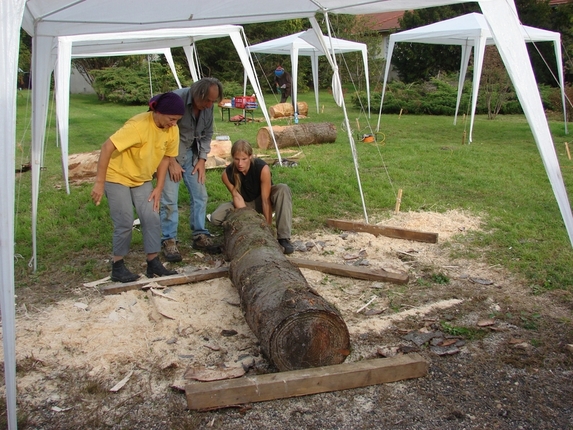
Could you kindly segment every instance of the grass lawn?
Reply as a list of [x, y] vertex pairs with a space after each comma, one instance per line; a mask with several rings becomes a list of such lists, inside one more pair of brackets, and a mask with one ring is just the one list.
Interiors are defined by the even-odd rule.
[[[461, 117], [455, 127], [451, 116], [383, 115], [377, 144], [357, 143], [358, 166], [368, 217], [371, 223], [381, 222], [392, 214], [399, 189], [403, 190], [401, 211], [445, 211], [456, 208], [481, 215], [486, 223], [484, 232], [470, 236], [464, 251], [469, 256], [485, 256], [491, 264], [499, 264], [528, 279], [533, 292], [540, 293], [547, 289], [573, 290], [573, 251], [558, 207], [529, 127], [523, 116], [503, 116], [491, 121], [482, 116], [475, 117], [473, 144], [461, 143], [470, 125]], [[38, 223], [38, 271], [34, 274], [27, 265], [32, 253], [30, 172], [18, 175], [16, 182], [16, 212], [15, 253], [22, 257], [15, 262], [17, 286], [29, 286], [41, 281], [42, 275], [56, 266], [62, 271], [75, 274], [79, 280], [90, 281], [107, 275], [109, 267], [100, 263], [110, 255], [112, 227], [106, 203], [96, 208], [90, 200], [91, 184], [73, 185], [70, 196], [66, 194], [60, 166], [60, 151], [55, 132], [55, 115], [51, 109], [42, 171]], [[300, 94], [299, 99], [309, 104], [309, 116], [300, 122], [332, 122], [337, 126], [338, 136], [335, 143], [299, 147], [305, 156], [296, 167], [277, 167], [272, 169], [274, 182], [286, 182], [293, 190], [294, 234], [325, 228], [325, 219], [339, 218], [363, 221], [364, 215], [352, 153], [343, 126], [343, 114], [325, 91], [320, 94], [321, 112], [317, 114], [312, 93]], [[145, 110], [146, 106], [123, 106], [99, 102], [93, 95], [72, 95], [70, 110], [70, 154], [95, 150], [130, 117]], [[18, 109], [16, 166], [29, 162], [30, 120], [29, 93], [21, 90], [18, 94]], [[568, 159], [564, 143], [572, 138], [565, 135], [563, 123], [556, 119], [549, 121], [565, 183], [569, 190], [569, 199], [573, 202], [573, 161]], [[230, 136], [233, 141], [243, 137], [255, 145], [257, 131], [265, 123], [250, 123], [238, 126], [222, 120], [217, 108], [215, 133]], [[208, 171], [209, 212], [229, 197], [220, 179], [221, 170]], [[368, 122], [375, 128], [377, 116], [367, 117], [355, 109], [349, 108], [350, 123], [355, 136], [368, 132]], [[180, 201], [183, 211], [182, 220], [188, 219], [188, 197], [183, 186]], [[188, 225], [182, 221], [178, 239], [189, 242], [190, 234]], [[135, 234], [132, 248], [142, 247], [141, 237]], [[267, 106], [277, 103], [273, 96], [267, 96]], [[274, 149], [260, 152], [273, 157]], [[276, 121], [284, 126], [288, 120]]]

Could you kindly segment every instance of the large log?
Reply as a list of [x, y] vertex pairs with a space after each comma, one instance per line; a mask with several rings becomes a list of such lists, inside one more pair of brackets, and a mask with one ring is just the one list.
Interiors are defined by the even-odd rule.
[[263, 354], [281, 371], [315, 367], [342, 363], [349, 353], [350, 344], [348, 329], [338, 310], [310, 287], [299, 269], [291, 264], [284, 255], [265, 219], [249, 207], [230, 212], [223, 224], [225, 232], [225, 251], [230, 261], [229, 276], [239, 293], [242, 311], [249, 326], [259, 340]]
[[[274, 105], [269, 108], [269, 114], [271, 119], [287, 117], [292, 117], [294, 114], [294, 106], [290, 103], [279, 103]], [[308, 116], [308, 104], [305, 102], [297, 102], [298, 112], [298, 116]]]
[[[305, 123], [289, 126], [273, 126], [272, 130], [277, 142], [278, 148], [305, 146], [307, 145], [325, 143], [331, 143], [335, 142], [337, 133], [334, 123]], [[270, 127], [266, 126], [259, 129], [256, 139], [258, 147], [262, 149], [267, 149], [274, 146], [270, 131]]]

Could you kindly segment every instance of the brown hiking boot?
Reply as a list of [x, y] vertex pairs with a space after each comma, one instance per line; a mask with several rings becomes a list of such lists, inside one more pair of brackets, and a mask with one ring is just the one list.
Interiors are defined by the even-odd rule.
[[182, 261], [181, 255], [177, 247], [177, 243], [176, 239], [168, 239], [162, 242], [163, 253], [165, 260], [169, 262], [178, 262]]
[[193, 237], [193, 248], [197, 250], [203, 251], [212, 254], [217, 254], [222, 252], [222, 248], [220, 244], [215, 243], [210, 235], [206, 234], [200, 234]]

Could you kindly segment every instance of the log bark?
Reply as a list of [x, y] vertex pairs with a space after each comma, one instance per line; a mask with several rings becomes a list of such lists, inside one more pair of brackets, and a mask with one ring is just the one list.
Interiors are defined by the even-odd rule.
[[308, 368], [342, 363], [349, 353], [350, 344], [348, 329], [338, 310], [310, 287], [299, 269], [291, 264], [284, 255], [270, 228], [262, 216], [248, 207], [230, 212], [223, 224], [225, 231], [225, 252], [230, 260], [229, 275], [240, 296], [242, 309], [249, 326], [260, 342], [262, 353], [281, 371]]
[[[304, 146], [314, 144], [327, 143], [331, 143], [335, 142], [337, 133], [334, 123], [305, 123], [291, 126], [273, 126], [272, 130], [277, 142], [279, 148]], [[274, 146], [270, 130], [270, 126], [259, 128], [256, 139], [259, 148], [264, 149]]]
[[[272, 119], [288, 117], [292, 117], [294, 114], [294, 106], [290, 103], [279, 103], [274, 105], [269, 108], [269, 114]], [[298, 116], [308, 116], [308, 104], [305, 102], [297, 102], [298, 112]]]

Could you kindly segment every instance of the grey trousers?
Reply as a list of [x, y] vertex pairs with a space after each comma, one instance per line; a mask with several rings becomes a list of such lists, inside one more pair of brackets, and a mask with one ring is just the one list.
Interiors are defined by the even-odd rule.
[[128, 254], [132, 237], [134, 214], [134, 207], [140, 220], [143, 237], [144, 250], [146, 254], [158, 253], [161, 249], [161, 230], [159, 213], [153, 211], [153, 202], [148, 200], [153, 190], [153, 186], [152, 182], [146, 182], [142, 185], [138, 187], [128, 187], [117, 183], [105, 182], [105, 194], [107, 198], [110, 210], [110, 214], [114, 227], [113, 238], [112, 242], [113, 246], [113, 255], [118, 256], [124, 256]]
[[[276, 184], [271, 187], [270, 199], [273, 210], [275, 212], [277, 235], [277, 239], [290, 239], [292, 227], [292, 197], [290, 188], [285, 184]], [[221, 225], [225, 219], [228, 212], [234, 208], [232, 201], [220, 205], [211, 215], [211, 223], [215, 225]], [[260, 198], [250, 202], [246, 202], [246, 206], [251, 208], [262, 214], [262, 203]]]

